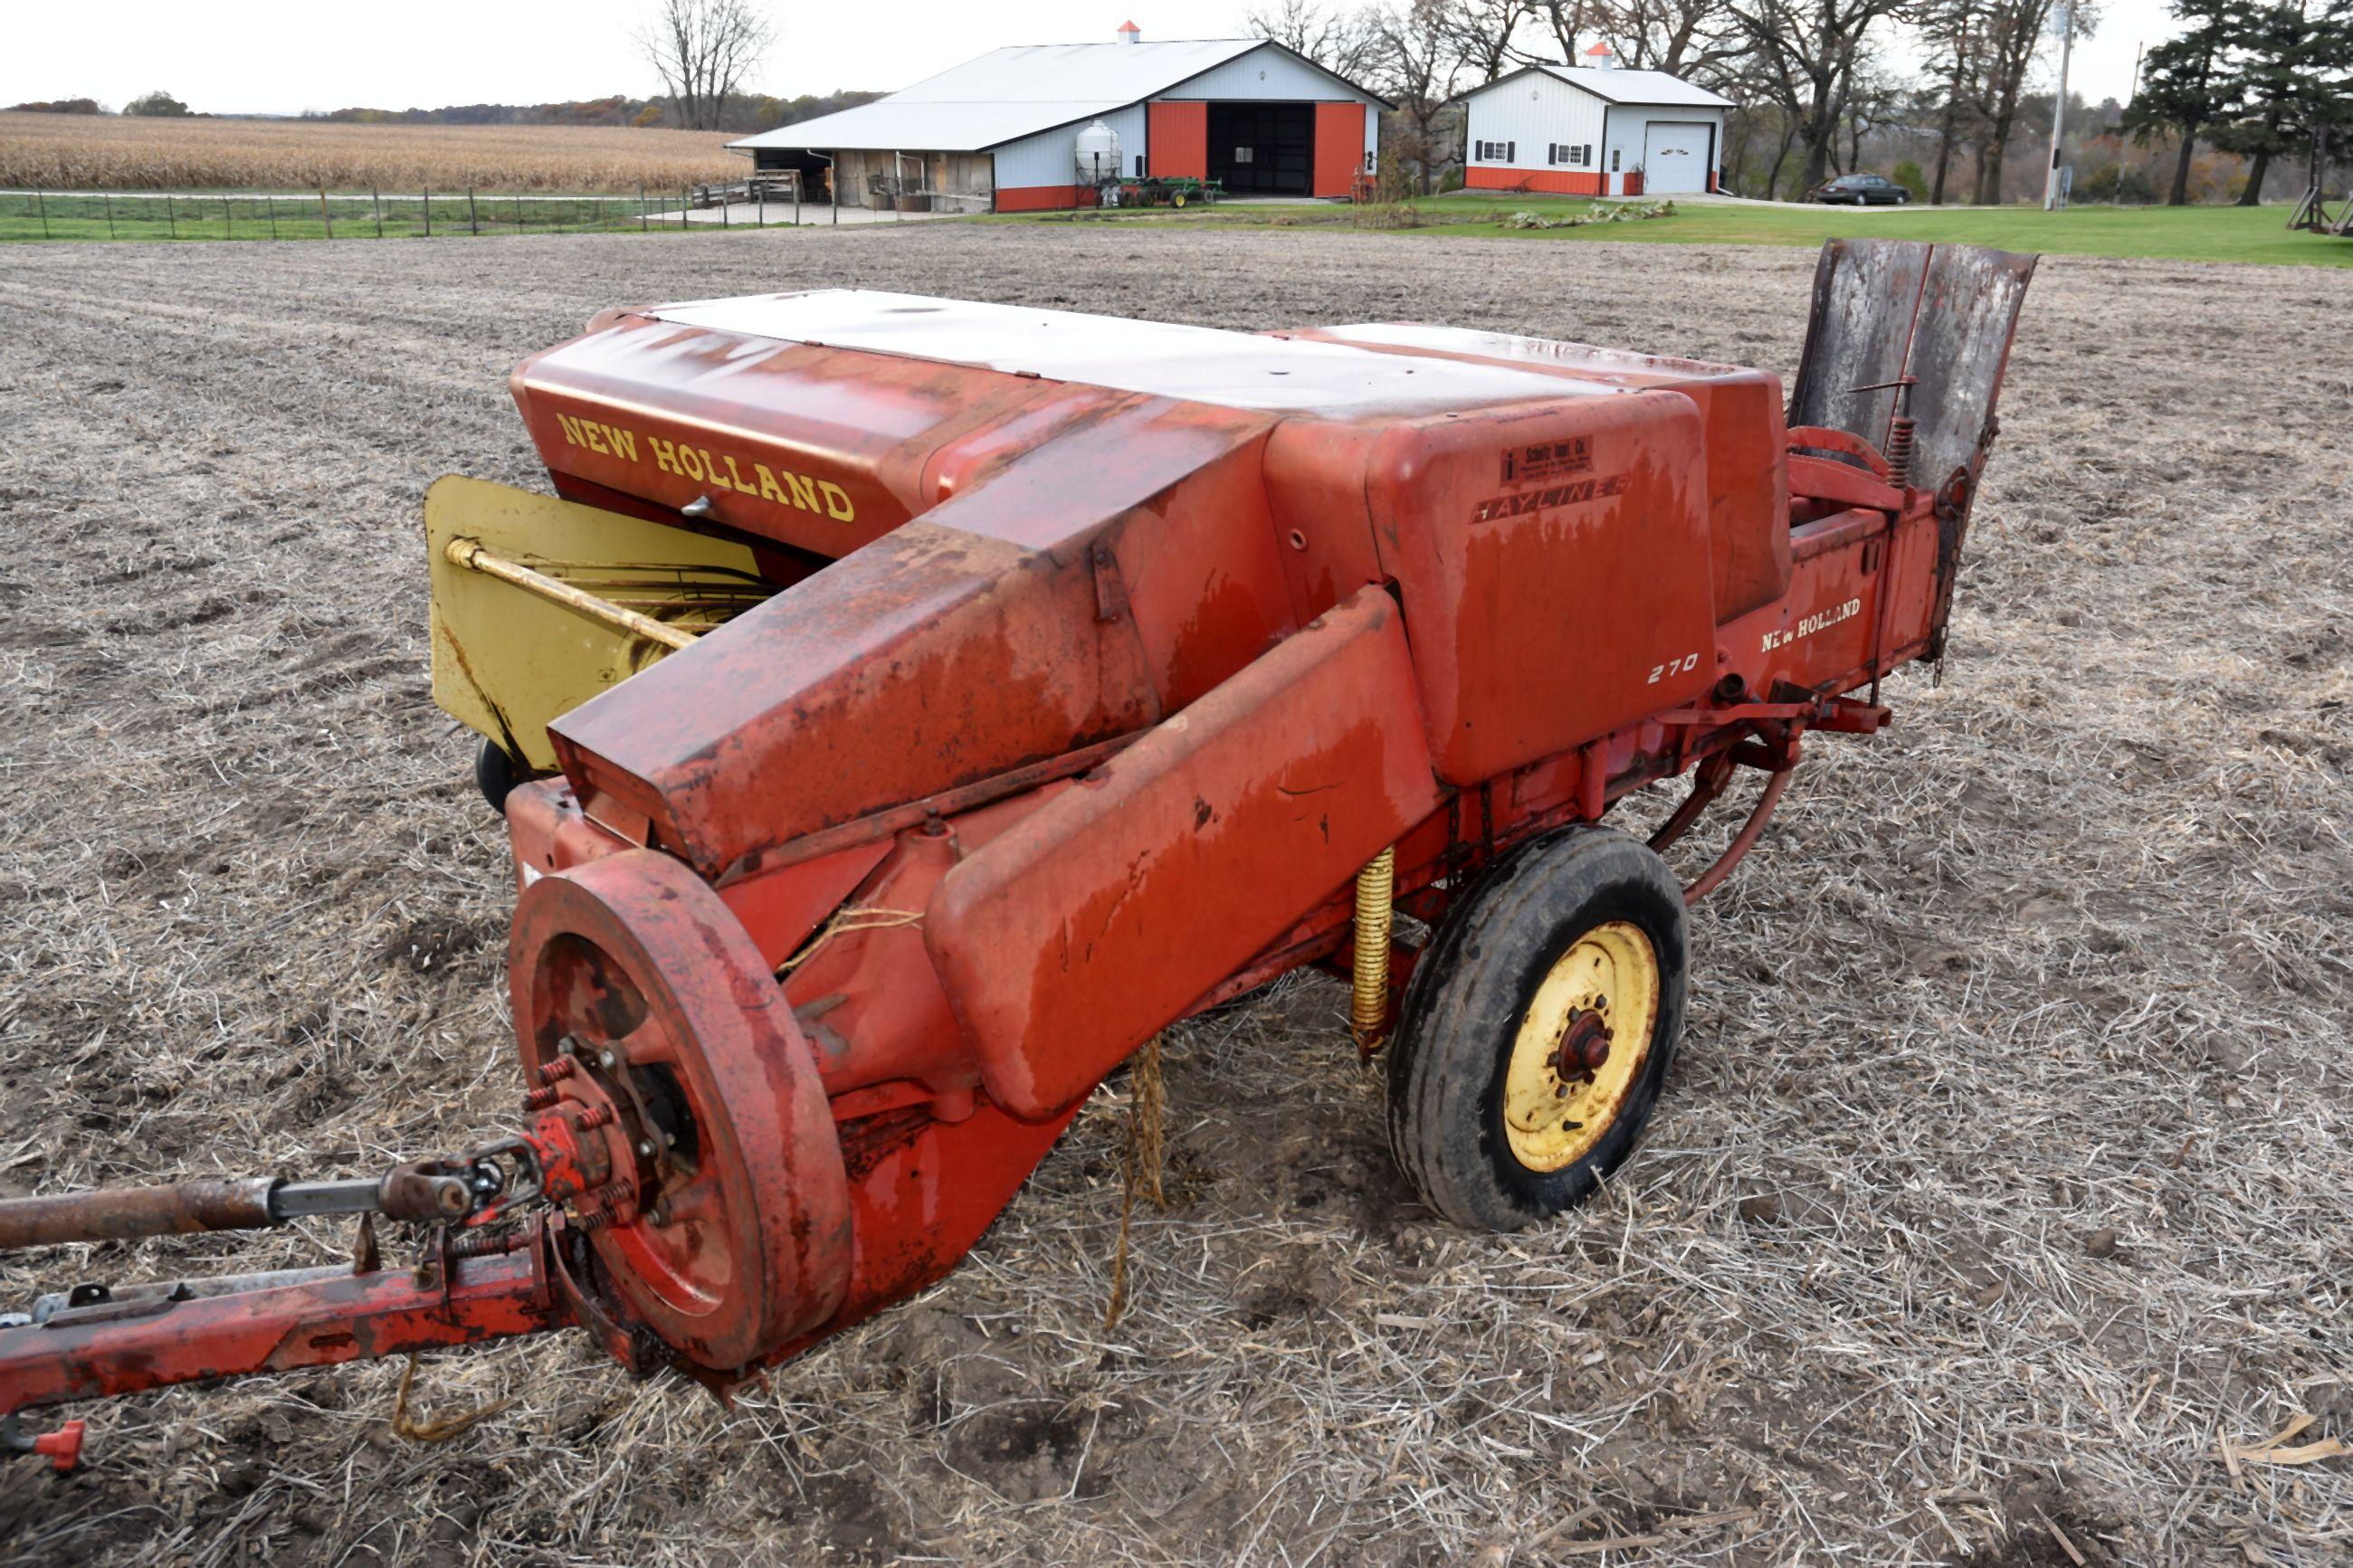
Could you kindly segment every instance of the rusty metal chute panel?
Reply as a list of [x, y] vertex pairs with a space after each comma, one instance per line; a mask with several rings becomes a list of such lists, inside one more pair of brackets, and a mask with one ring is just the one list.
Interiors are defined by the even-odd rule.
[[1422, 705], [1439, 772], [1448, 782], [1469, 784], [1582, 743], [1704, 690], [1715, 679], [1715, 628], [1703, 474], [1704, 427], [1691, 398], [1655, 391], [1400, 424], [1381, 437], [1366, 480], [1377, 535], [1398, 584], [1412, 632]]
[[[1934, 489], [1957, 468], [1974, 475], [1993, 415], [2018, 316], [2038, 258], [1977, 247], [1881, 239], [1840, 239], [1826, 243], [1818, 264], [1810, 323], [1788, 416], [1789, 425], [1843, 430], [1884, 449], [1897, 408], [1896, 381], [1908, 374], [1918, 378], [1909, 405], [1915, 424], [1913, 480]], [[1914, 308], [1890, 310], [1889, 301], [1909, 299]]]
[[751, 853], [892, 805], [1130, 731], [1160, 716], [1132, 628], [1097, 622], [1094, 575], [1082, 551], [1074, 561], [924, 521], [907, 524], [549, 726], [557, 754], [590, 815], [632, 840], [659, 842], [712, 877]]
[[1128, 397], [754, 611], [553, 725], [557, 752], [592, 813], [626, 834], [642, 818], [656, 840], [713, 876], [743, 858], [872, 811], [1043, 760], [1146, 725], [1247, 662], [1293, 625], [1255, 467], [1264, 420], [1208, 406]]
[[1403, 353], [1504, 364], [1598, 387], [1678, 391], [1698, 405], [1705, 431], [1705, 475], [1716, 615], [1726, 621], [1778, 598], [1788, 590], [1791, 572], [1785, 427], [1780, 381], [1768, 373], [1736, 366], [1503, 333], [1409, 323], [1362, 323], [1315, 329], [1301, 335]]
[[1050, 802], [946, 874], [925, 915], [925, 940], [979, 1063], [990, 1100], [1025, 1118], [1049, 1117], [1070, 1106], [1140, 1043], [1174, 1019], [1438, 805], [1402, 618], [1386, 593], [1366, 588]]

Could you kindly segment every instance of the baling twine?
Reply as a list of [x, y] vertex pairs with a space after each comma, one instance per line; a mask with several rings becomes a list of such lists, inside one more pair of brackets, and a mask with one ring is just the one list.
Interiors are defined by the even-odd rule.
[[409, 1397], [418, 1364], [418, 1356], [413, 1352], [408, 1357], [396, 1392], [390, 1426], [395, 1435], [407, 1441], [428, 1444], [441, 1443], [459, 1436], [478, 1423], [501, 1412], [515, 1403], [512, 1397], [503, 1397], [465, 1412], [427, 1419], [413, 1418], [409, 1410]]
[[775, 971], [780, 980], [811, 959], [829, 940], [838, 935], [902, 927], [920, 923], [923, 917], [923, 911], [846, 905], [813, 937]]
[[1156, 1035], [1139, 1050], [1129, 1075], [1130, 1098], [1125, 1143], [1124, 1191], [1104, 1327], [1107, 1332], [1116, 1326], [1127, 1302], [1127, 1263], [1134, 1204], [1140, 1191], [1159, 1209], [1167, 1207], [1163, 1182], [1163, 1147], [1165, 1089], [1161, 1068], [1161, 1040]]

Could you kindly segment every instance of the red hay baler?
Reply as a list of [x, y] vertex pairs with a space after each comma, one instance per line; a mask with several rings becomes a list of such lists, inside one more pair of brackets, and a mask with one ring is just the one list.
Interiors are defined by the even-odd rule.
[[[0, 1247], [363, 1215], [356, 1260], [304, 1271], [58, 1293], [0, 1326], [0, 1407], [10, 1440], [70, 1464], [80, 1426], [29, 1437], [18, 1412], [196, 1379], [380, 1356], [579, 1324], [637, 1372], [673, 1367], [722, 1392], [941, 1278], [972, 1247], [1099, 1082], [1166, 1026], [1309, 963], [1349, 975], [1357, 1047], [1384, 1058], [1392, 1146], [1426, 1202], [1458, 1224], [1508, 1229], [1576, 1205], [1633, 1149], [1667, 1068], [1685, 1010], [1686, 911], [1749, 849], [1814, 731], [1875, 732], [1882, 676], [1941, 652], [1968, 518], [2032, 258], [1926, 244], [1847, 240], [1825, 247], [1793, 396], [1768, 373], [1479, 331], [1366, 324], [1256, 335], [863, 291], [800, 293], [615, 311], [514, 371], [512, 389], [557, 495], [445, 479], [427, 497], [436, 699], [484, 734], [480, 782], [509, 819], [519, 891], [508, 961], [525, 1112], [521, 1132], [357, 1181], [216, 1181], [0, 1202]], [[1687, 887], [1660, 857], [1746, 767], [1767, 776], [1746, 826]], [[1622, 795], [1689, 772], [1691, 795], [1646, 843], [1604, 825]], [[414, 1264], [382, 1264], [375, 1219], [415, 1226]]]

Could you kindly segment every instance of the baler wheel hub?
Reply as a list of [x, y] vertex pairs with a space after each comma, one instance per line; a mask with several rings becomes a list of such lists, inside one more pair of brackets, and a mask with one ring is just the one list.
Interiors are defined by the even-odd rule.
[[849, 1218], [847, 1178], [811, 1052], [758, 951], [715, 892], [680, 862], [653, 851], [631, 851], [536, 879], [520, 901], [510, 952], [510, 977], [526, 1072], [561, 1097], [534, 1124], [536, 1142], [581, 1151], [580, 1173], [565, 1183], [575, 1215], [629, 1311], [688, 1361], [722, 1374], [753, 1364], [830, 1316], [847, 1284]]
[[1528, 1170], [1548, 1172], [1563, 1169], [1588, 1153], [1608, 1132], [1643, 1071], [1662, 983], [1656, 951], [1639, 925], [1614, 920], [1586, 930], [1562, 952], [1535, 991], [1513, 1041], [1504, 1088], [1505, 1133], [1514, 1157]]

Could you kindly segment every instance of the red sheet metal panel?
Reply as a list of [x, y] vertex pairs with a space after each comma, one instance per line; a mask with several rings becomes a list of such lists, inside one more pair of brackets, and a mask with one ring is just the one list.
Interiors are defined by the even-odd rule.
[[1765, 372], [1723, 364], [1489, 331], [1406, 323], [1365, 323], [1315, 329], [1295, 335], [1443, 358], [1504, 364], [1588, 384], [1679, 391], [1698, 405], [1706, 431], [1706, 475], [1716, 615], [1725, 621], [1778, 599], [1788, 590], [1790, 567], [1783, 393], [1778, 378]]
[[1097, 205], [1093, 187], [1066, 184], [1060, 185], [998, 188], [995, 194], [995, 210], [1001, 213], [1070, 209]]
[[1313, 163], [1313, 194], [1319, 198], [1350, 195], [1356, 174], [1363, 167], [1365, 149], [1364, 105], [1345, 102], [1320, 102], [1315, 105]]
[[925, 941], [977, 1058], [990, 1100], [1024, 1118], [1050, 1116], [1069, 1106], [1129, 1054], [1435, 808], [1440, 799], [1421, 728], [1402, 617], [1386, 593], [1367, 588], [1124, 752], [948, 873], [927, 910]]
[[1155, 178], [1208, 178], [1207, 110], [1206, 102], [1153, 101], [1147, 105], [1147, 170]]
[[1082, 552], [1071, 560], [925, 520], [910, 523], [555, 721], [550, 738], [591, 816], [628, 832], [632, 815], [649, 823], [655, 839], [712, 877], [751, 851], [1134, 729], [1160, 716], [1132, 626], [1098, 622], [1095, 576]]
[[1701, 418], [1689, 397], [1651, 392], [1400, 424], [1384, 437], [1366, 480], [1376, 533], [1402, 591], [1437, 769], [1449, 782], [1470, 784], [1588, 741], [1705, 690], [1716, 677]]
[[625, 313], [601, 330], [522, 362], [510, 385], [543, 459], [554, 475], [651, 501], [669, 514], [707, 497], [709, 521], [836, 558], [885, 534], [923, 506], [920, 477], [933, 453], [960, 434], [1016, 420], [1031, 404], [1068, 389], [923, 360], [841, 352], [817, 345], [681, 325]]
[[1599, 196], [1602, 193], [1602, 177], [1599, 173], [1562, 171], [1535, 171], [1473, 165], [1465, 169], [1465, 188]]

